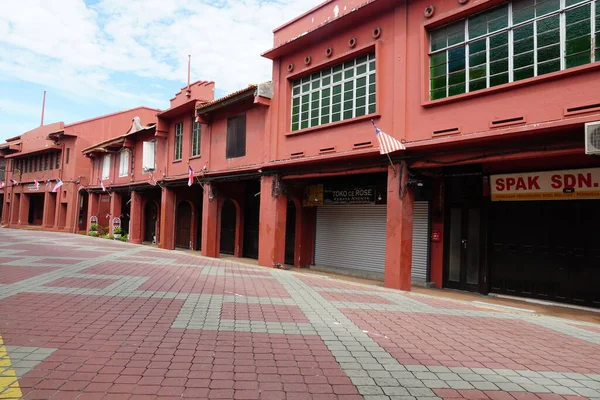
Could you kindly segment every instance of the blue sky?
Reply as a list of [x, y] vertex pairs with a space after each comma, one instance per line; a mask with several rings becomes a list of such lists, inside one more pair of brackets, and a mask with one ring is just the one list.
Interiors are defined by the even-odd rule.
[[247, 85], [271, 79], [271, 62], [260, 57], [260, 53], [272, 47], [272, 29], [318, 4], [322, 0], [279, 0], [275, 1], [253, 0], [62, 0], [20, 0], [16, 1], [0, 1], [0, 142], [39, 126], [43, 91], [47, 91], [45, 122], [72, 122], [141, 105], [164, 109], [168, 107], [169, 99], [187, 83], [187, 55], [192, 54], [192, 80], [215, 80], [217, 98]]

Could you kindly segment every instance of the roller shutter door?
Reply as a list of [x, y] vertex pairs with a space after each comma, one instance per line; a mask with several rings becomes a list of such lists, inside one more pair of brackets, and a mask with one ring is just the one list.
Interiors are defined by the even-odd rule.
[[427, 282], [428, 264], [429, 220], [429, 202], [425, 201], [415, 201], [414, 205], [413, 220], [413, 235], [412, 264], [411, 273], [413, 281], [422, 282]]
[[367, 272], [384, 274], [386, 242], [386, 205], [370, 205], [329, 205], [318, 207], [317, 212], [315, 259], [315, 265], [342, 268]]

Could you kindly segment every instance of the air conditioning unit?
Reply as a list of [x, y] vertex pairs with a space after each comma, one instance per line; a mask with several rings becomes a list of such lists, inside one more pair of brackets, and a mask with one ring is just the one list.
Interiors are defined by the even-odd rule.
[[600, 155], [600, 121], [585, 124], [585, 153], [588, 155]]

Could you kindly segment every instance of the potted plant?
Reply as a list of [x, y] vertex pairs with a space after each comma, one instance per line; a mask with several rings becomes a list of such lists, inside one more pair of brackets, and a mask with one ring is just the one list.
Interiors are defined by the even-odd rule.
[[98, 237], [99, 235], [98, 229], [98, 225], [96, 224], [92, 224], [90, 227], [90, 229], [87, 235], [90, 236], [94, 237]]
[[114, 239], [118, 239], [120, 238], [122, 233], [122, 229], [119, 227], [113, 229], [113, 235]]

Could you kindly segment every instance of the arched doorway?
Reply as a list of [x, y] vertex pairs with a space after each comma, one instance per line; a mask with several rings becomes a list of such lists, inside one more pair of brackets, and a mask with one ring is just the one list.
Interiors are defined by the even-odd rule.
[[289, 200], [287, 206], [286, 221], [285, 244], [285, 258], [284, 263], [290, 265], [294, 265], [295, 244], [296, 222], [296, 206], [293, 201]]
[[224, 202], [222, 207], [221, 214], [220, 246], [220, 253], [234, 255], [235, 243], [236, 217], [236, 208], [233, 202], [229, 199]]
[[156, 235], [156, 224], [158, 217], [158, 208], [157, 204], [153, 201], [147, 201], [145, 205], [144, 212], [144, 242], [154, 242], [154, 238]]
[[176, 219], [176, 235], [175, 246], [179, 248], [190, 248], [191, 223], [192, 215], [192, 209], [188, 201], [183, 201], [177, 206]]

